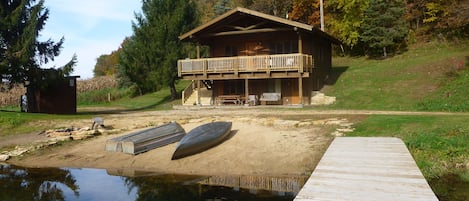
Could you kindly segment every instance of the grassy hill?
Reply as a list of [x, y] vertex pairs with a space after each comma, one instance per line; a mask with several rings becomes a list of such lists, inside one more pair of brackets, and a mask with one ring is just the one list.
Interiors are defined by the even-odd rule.
[[337, 97], [337, 103], [331, 107], [337, 109], [358, 109], [381, 110], [404, 110], [459, 111], [469, 111], [469, 43], [467, 41], [458, 44], [442, 43], [435, 42], [411, 47], [408, 52], [385, 60], [372, 60], [362, 57], [357, 58], [345, 57], [333, 57], [333, 75], [328, 86], [323, 89], [326, 94]]
[[[329, 85], [322, 90], [328, 95], [337, 97], [337, 103], [326, 108], [334, 109], [398, 110], [429, 111], [469, 112], [469, 43], [465, 41], [457, 44], [441, 43], [436, 42], [411, 47], [407, 53], [383, 60], [372, 60], [365, 58], [337, 57], [333, 58], [333, 75]], [[468, 122], [469, 116], [463, 113], [443, 116], [433, 115], [370, 115], [355, 124], [356, 130], [347, 136], [376, 136], [399, 137], [405, 142], [421, 170], [440, 200], [444, 201], [469, 200], [469, 174], [469, 126]]]

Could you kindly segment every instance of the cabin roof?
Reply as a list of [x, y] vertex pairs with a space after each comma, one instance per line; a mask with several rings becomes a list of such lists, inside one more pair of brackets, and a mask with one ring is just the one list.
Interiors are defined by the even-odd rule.
[[216, 36], [238, 35], [256, 33], [282, 31], [300, 31], [313, 34], [316, 34], [336, 44], [340, 44], [339, 40], [315, 27], [310, 25], [282, 18], [247, 9], [245, 8], [237, 7], [190, 31], [178, 37], [180, 40], [185, 41], [200, 42]]

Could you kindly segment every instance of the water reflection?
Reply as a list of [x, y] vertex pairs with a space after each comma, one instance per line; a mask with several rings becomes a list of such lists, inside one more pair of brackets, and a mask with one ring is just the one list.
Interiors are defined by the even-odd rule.
[[79, 187], [76, 183], [76, 179], [69, 170], [63, 169], [48, 168], [46, 169], [30, 169], [18, 168], [8, 165], [0, 165], [0, 200], [56, 200], [60, 201], [67, 200], [64, 194], [64, 190], [70, 191], [75, 197], [79, 197]]
[[215, 186], [219, 186], [234, 187], [235, 189], [239, 189], [264, 190], [278, 192], [282, 195], [286, 193], [297, 194], [308, 178], [309, 177], [291, 176], [270, 176], [272, 177], [260, 176], [244, 175], [242, 176], [212, 176], [202, 180], [198, 182], [199, 184]]
[[271, 200], [275, 201], [292, 200], [307, 178], [271, 177], [246, 176], [238, 177], [208, 177], [188, 175], [159, 175], [154, 173], [123, 170], [104, 170], [94, 169], [42, 168], [25, 168], [8, 165], [0, 165], [0, 200], [56, 200], [60, 201], [79, 200], [110, 200], [114, 201], [123, 200], [163, 200], [167, 201], [182, 200], [208, 201], [213, 200]]

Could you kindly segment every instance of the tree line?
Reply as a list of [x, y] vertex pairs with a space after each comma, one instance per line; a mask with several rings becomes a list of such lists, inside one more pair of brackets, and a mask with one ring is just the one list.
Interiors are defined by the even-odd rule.
[[[100, 55], [94, 70], [94, 76], [116, 74], [120, 78], [122, 86], [134, 86], [138, 94], [150, 92], [169, 86], [174, 98], [178, 97], [174, 85], [177, 79], [177, 60], [185, 57], [194, 51], [194, 47], [180, 42], [178, 36], [238, 6], [297, 21], [319, 27], [320, 20], [319, 10], [320, 0], [293, 0], [289, 1], [271, 0], [142, 0], [142, 13], [136, 13], [133, 23], [133, 35], [124, 40], [120, 48], [109, 55]], [[384, 57], [404, 51], [409, 41], [435, 37], [444, 39], [459, 38], [467, 38], [469, 34], [469, 1], [465, 0], [324, 0], [325, 31], [340, 40], [348, 54], [365, 55], [372, 57]], [[50, 40], [38, 41], [38, 36], [48, 18], [49, 10], [44, 7], [44, 0], [9, 0], [0, 2], [0, 72], [3, 82], [7, 80], [9, 84], [22, 83], [29, 83], [41, 88], [45, 88], [71, 72], [76, 62], [76, 56], [60, 68], [43, 69], [39, 66], [46, 64], [60, 54], [64, 38], [57, 42]]]
[[[109, 55], [103, 55], [98, 58], [98, 62], [95, 68], [95, 75], [106, 75], [116, 71], [123, 84], [130, 83], [137, 87], [139, 94], [157, 90], [164, 86], [170, 86], [174, 99], [177, 95], [174, 86], [177, 71], [176, 67], [178, 59], [185, 57], [191, 49], [190, 45], [182, 44], [177, 37], [193, 28], [210, 20], [236, 7], [243, 7], [280, 17], [320, 27], [320, 0], [294, 0], [290, 1], [270, 0], [203, 0], [181, 1], [157, 0], [142, 0], [142, 14], [137, 14], [133, 25], [134, 35], [126, 39], [120, 49]], [[428, 37], [467, 38], [469, 34], [469, 2], [464, 0], [323, 0], [324, 6], [325, 31], [342, 41], [346, 54], [357, 55], [366, 55], [370, 57], [386, 57], [406, 50], [409, 40]], [[117, 71], [108, 70], [117, 67]]]

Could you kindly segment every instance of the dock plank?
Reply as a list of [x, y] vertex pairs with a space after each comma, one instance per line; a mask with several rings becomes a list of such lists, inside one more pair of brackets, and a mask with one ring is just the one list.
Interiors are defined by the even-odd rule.
[[294, 200], [295, 201], [397, 201], [403, 200], [410, 201], [438, 201], [438, 200], [420, 171], [404, 143], [399, 138], [385, 137], [338, 137], [332, 142], [316, 168]]

